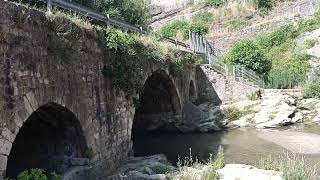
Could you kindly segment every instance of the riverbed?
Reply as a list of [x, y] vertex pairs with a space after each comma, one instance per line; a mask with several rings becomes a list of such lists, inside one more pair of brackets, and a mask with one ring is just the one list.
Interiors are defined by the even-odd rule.
[[[296, 134], [307, 138], [311, 137], [314, 142], [309, 142], [313, 147], [317, 147], [318, 142], [320, 146], [320, 135], [320, 126], [312, 125], [304, 125], [302, 126], [297, 126], [275, 130], [238, 129], [218, 132], [207, 134], [156, 134], [140, 136], [136, 136], [134, 140], [134, 147], [133, 147], [135, 156], [144, 156], [162, 153], [166, 155], [168, 159], [171, 163], [176, 164], [179, 158], [182, 159], [188, 156], [191, 152], [193, 159], [197, 158], [201, 161], [206, 161], [212, 153], [214, 156], [217, 152], [220, 145], [224, 150], [225, 159], [226, 163], [230, 163], [249, 164], [255, 166], [259, 166], [261, 159], [266, 158], [270, 155], [274, 157], [285, 154], [292, 151], [291, 146], [286, 146], [287, 138], [292, 138]], [[305, 161], [310, 167], [317, 166], [320, 161], [320, 155], [317, 151], [298, 153], [299, 156], [304, 156]], [[298, 147], [299, 143], [304, 146], [308, 145], [302, 137], [301, 142], [297, 139], [294, 143]]]

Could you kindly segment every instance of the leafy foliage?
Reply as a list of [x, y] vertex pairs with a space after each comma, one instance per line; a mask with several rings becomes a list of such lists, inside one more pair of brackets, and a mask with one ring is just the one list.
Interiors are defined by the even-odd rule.
[[198, 13], [191, 19], [194, 21], [200, 21], [208, 23], [209, 22], [212, 20], [213, 20], [213, 14], [210, 12], [206, 11], [202, 11]]
[[273, 32], [269, 34], [265, 34], [258, 37], [257, 40], [256, 40], [259, 46], [266, 50], [268, 50], [274, 46], [278, 46], [286, 42], [290, 39], [294, 39], [295, 38], [299, 35], [297, 30], [296, 29], [292, 24], [290, 24], [282, 26]]
[[318, 42], [318, 40], [314, 39], [308, 39], [310, 40], [306, 40], [304, 43], [305, 47], [308, 49], [309, 49], [315, 46]]
[[171, 37], [171, 38], [176, 36], [178, 32], [182, 31], [188, 27], [188, 23], [186, 21], [182, 21], [178, 20], [177, 21], [173, 21], [173, 22], [168, 24], [164, 26], [160, 29], [160, 34], [164, 35], [166, 37]]
[[218, 7], [224, 4], [225, 2], [225, 0], [207, 0], [207, 4], [211, 6]]
[[272, 68], [268, 76], [267, 80], [269, 88], [293, 88], [299, 84], [299, 83], [304, 81], [309, 67], [308, 59], [309, 61], [310, 57], [308, 54], [294, 53], [295, 45], [291, 40], [287, 42], [279, 46], [275, 46], [270, 49], [267, 55], [272, 61]]
[[108, 28], [105, 32], [103, 39], [104, 39], [104, 44], [111, 52], [111, 63], [106, 65], [103, 69], [102, 72], [105, 76], [112, 77], [113, 83], [117, 88], [122, 90], [128, 93], [136, 92], [140, 91], [143, 86], [143, 68], [145, 64], [148, 60], [162, 61], [173, 60], [170, 63], [170, 72], [177, 75], [182, 73], [185, 66], [189, 64], [195, 65], [200, 60], [197, 56], [189, 54], [184, 54], [179, 51], [175, 51], [169, 52], [168, 48], [166, 47], [158, 41], [157, 41], [156, 37], [137, 37], [132, 34], [113, 28]]
[[228, 107], [222, 110], [222, 114], [224, 118], [230, 120], [228, 121], [233, 121], [237, 120], [242, 117], [244, 116], [252, 113], [252, 111], [249, 107], [244, 109], [245, 110], [241, 110], [233, 106], [229, 107]]
[[299, 32], [303, 33], [304, 32], [309, 32], [314, 30], [320, 27], [320, 11], [319, 11], [315, 13], [313, 18], [310, 19], [305, 21], [300, 21], [298, 27]]
[[320, 98], [320, 81], [318, 80], [316, 81], [315, 81], [311, 83], [305, 87], [303, 92], [303, 96], [307, 98]]
[[235, 64], [239, 64], [244, 66], [255, 71], [260, 74], [267, 74], [271, 68], [271, 66], [270, 62], [267, 58], [262, 50], [254, 41], [248, 40], [241, 40], [233, 45], [229, 53], [225, 58], [225, 59], [228, 63]]
[[204, 34], [208, 33], [209, 27], [208, 29], [208, 24], [206, 22], [200, 21], [195, 21], [188, 25], [188, 27], [183, 30], [183, 37], [184, 39], [188, 39], [189, 37], [189, 31], [194, 32], [200, 35], [204, 35]]
[[41, 169], [31, 169], [29, 172], [28, 170], [21, 172], [18, 176], [18, 180], [46, 180], [48, 179], [46, 175], [45, 176], [45, 171]]
[[130, 34], [117, 29], [112, 28], [108, 28], [104, 36], [105, 45], [114, 52], [114, 56], [111, 62], [111, 67], [105, 66], [103, 70], [103, 75], [108, 75], [114, 77], [113, 82], [116, 87], [123, 90], [127, 92], [134, 90], [140, 90], [142, 84], [141, 80], [143, 75], [142, 69], [143, 65], [143, 58], [136, 56], [138, 55], [134, 48], [136, 44], [135, 38]]
[[105, 14], [109, 14], [110, 16], [120, 20], [125, 20], [123, 21], [129, 22], [133, 24], [143, 26], [147, 25], [147, 22], [149, 18], [149, 13], [144, 1], [142, 0], [95, 0], [93, 1], [89, 0], [75, 0], [75, 2], [85, 5]]

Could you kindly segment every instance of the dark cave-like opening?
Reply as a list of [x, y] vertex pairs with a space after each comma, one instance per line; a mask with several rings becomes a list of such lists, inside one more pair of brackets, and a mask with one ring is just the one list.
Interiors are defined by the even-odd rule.
[[88, 149], [81, 127], [80, 123], [74, 114], [67, 109], [59, 105], [53, 103], [49, 103], [41, 107], [30, 115], [30, 116], [20, 129], [13, 144], [8, 160], [7, 167], [7, 177], [12, 178], [16, 178], [19, 173], [25, 170], [35, 168], [39, 168], [45, 170], [49, 174], [53, 172], [63, 173], [70, 168], [69, 159], [74, 158], [85, 157]]
[[158, 71], [149, 77], [146, 81], [142, 92], [139, 97], [139, 106], [136, 110], [133, 125], [133, 135], [137, 133], [139, 134], [167, 128], [169, 127], [163, 127], [166, 125], [166, 121], [171, 118], [179, 112], [181, 108], [179, 98], [175, 87], [172, 81], [168, 75], [163, 71]]

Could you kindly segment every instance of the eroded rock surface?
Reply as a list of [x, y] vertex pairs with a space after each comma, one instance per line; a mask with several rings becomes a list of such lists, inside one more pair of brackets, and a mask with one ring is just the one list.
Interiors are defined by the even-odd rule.
[[227, 164], [225, 167], [217, 171], [220, 176], [220, 180], [282, 180], [281, 173], [276, 171], [270, 170], [266, 170], [258, 169], [250, 165], [236, 164]]

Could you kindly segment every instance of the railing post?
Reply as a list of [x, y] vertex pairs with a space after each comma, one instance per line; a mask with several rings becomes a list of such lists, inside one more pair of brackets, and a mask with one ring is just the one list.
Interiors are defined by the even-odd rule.
[[139, 30], [140, 28], [140, 35], [143, 35], [143, 29], [140, 25]]
[[51, 14], [52, 12], [52, 0], [47, 0], [47, 12]]
[[175, 41], [175, 46], [178, 47], [178, 43], [176, 42], [178, 42], [176, 38]]
[[109, 24], [110, 16], [108, 13], [106, 16], [107, 18], [107, 20], [106, 25], [108, 29]]

